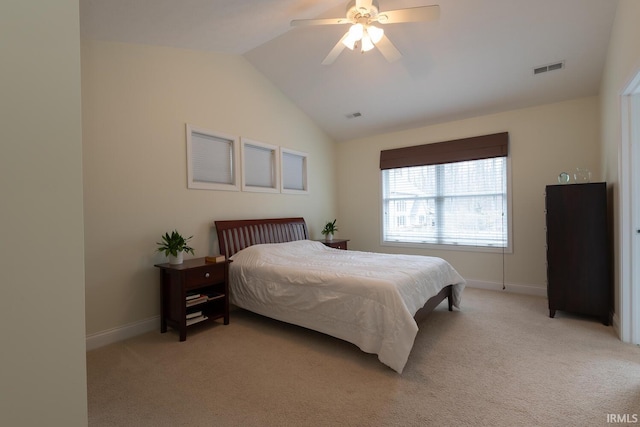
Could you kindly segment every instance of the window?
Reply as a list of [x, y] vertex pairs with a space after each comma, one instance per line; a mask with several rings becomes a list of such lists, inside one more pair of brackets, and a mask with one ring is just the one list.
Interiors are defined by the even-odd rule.
[[266, 192], [279, 192], [279, 162], [278, 147], [247, 139], [242, 137], [242, 162], [243, 180], [242, 187], [243, 191]]
[[281, 148], [282, 182], [282, 193], [308, 193], [307, 174], [307, 154], [291, 150], [285, 148]]
[[[509, 225], [510, 199], [508, 195], [508, 156], [491, 154], [484, 159], [458, 160], [461, 150], [455, 149], [454, 161], [442, 161], [452, 157], [448, 154], [436, 164], [422, 164], [400, 167], [384, 168], [393, 156], [396, 162], [398, 153], [381, 152], [382, 182], [382, 243], [406, 245], [446, 245], [438, 247], [496, 251], [511, 251]], [[439, 157], [432, 152], [424, 159], [414, 151], [409, 157], [411, 163], [429, 163], [429, 158]], [[427, 144], [429, 150], [442, 152], [445, 146], [436, 147], [440, 144]], [[480, 157], [466, 153], [465, 157]], [[460, 146], [448, 145], [449, 150]], [[496, 153], [505, 154], [505, 150]]]
[[238, 172], [238, 141], [236, 137], [197, 128], [187, 124], [186, 128], [187, 138], [187, 154], [188, 188], [199, 189], [226, 190], [239, 191]]

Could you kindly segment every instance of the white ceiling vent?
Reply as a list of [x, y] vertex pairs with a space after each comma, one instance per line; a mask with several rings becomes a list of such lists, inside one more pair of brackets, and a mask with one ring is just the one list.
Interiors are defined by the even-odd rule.
[[536, 67], [533, 70], [534, 75], [540, 74], [543, 73], [550, 71], [559, 70], [564, 68], [564, 61], [562, 61], [557, 63]]
[[346, 117], [349, 119], [357, 118], [362, 116], [363, 115], [359, 112], [353, 112], [355, 113], [346, 114]]

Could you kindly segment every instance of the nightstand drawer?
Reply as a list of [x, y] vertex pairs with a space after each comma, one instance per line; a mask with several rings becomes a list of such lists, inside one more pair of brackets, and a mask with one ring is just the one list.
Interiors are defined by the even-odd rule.
[[212, 264], [209, 266], [204, 267], [187, 271], [185, 275], [185, 288], [188, 289], [200, 286], [201, 285], [219, 282], [223, 282], [225, 279], [225, 263], [219, 264]]

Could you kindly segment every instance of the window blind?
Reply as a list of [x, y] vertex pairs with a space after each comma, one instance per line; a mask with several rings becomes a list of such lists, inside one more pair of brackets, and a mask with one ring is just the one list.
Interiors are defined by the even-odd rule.
[[304, 156], [289, 152], [282, 152], [282, 172], [283, 188], [290, 190], [299, 190], [301, 191], [306, 190], [306, 180], [305, 161], [306, 157]]
[[503, 213], [507, 210], [506, 183], [504, 177], [506, 173], [506, 157], [448, 164], [383, 170], [383, 183], [384, 241], [471, 246], [503, 247], [507, 246], [505, 217]]
[[233, 145], [234, 141], [221, 138], [196, 132], [191, 133], [193, 171], [193, 180], [197, 182], [230, 184], [234, 184], [233, 155]]
[[275, 178], [276, 174], [275, 168], [274, 149], [248, 144], [244, 144], [244, 167], [245, 185], [264, 188], [276, 188]]

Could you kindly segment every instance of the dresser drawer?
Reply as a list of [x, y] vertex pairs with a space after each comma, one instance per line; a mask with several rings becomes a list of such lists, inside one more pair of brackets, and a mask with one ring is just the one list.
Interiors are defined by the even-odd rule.
[[189, 289], [203, 285], [220, 282], [223, 282], [225, 278], [225, 263], [214, 264], [196, 269], [191, 269], [185, 273], [185, 288]]

